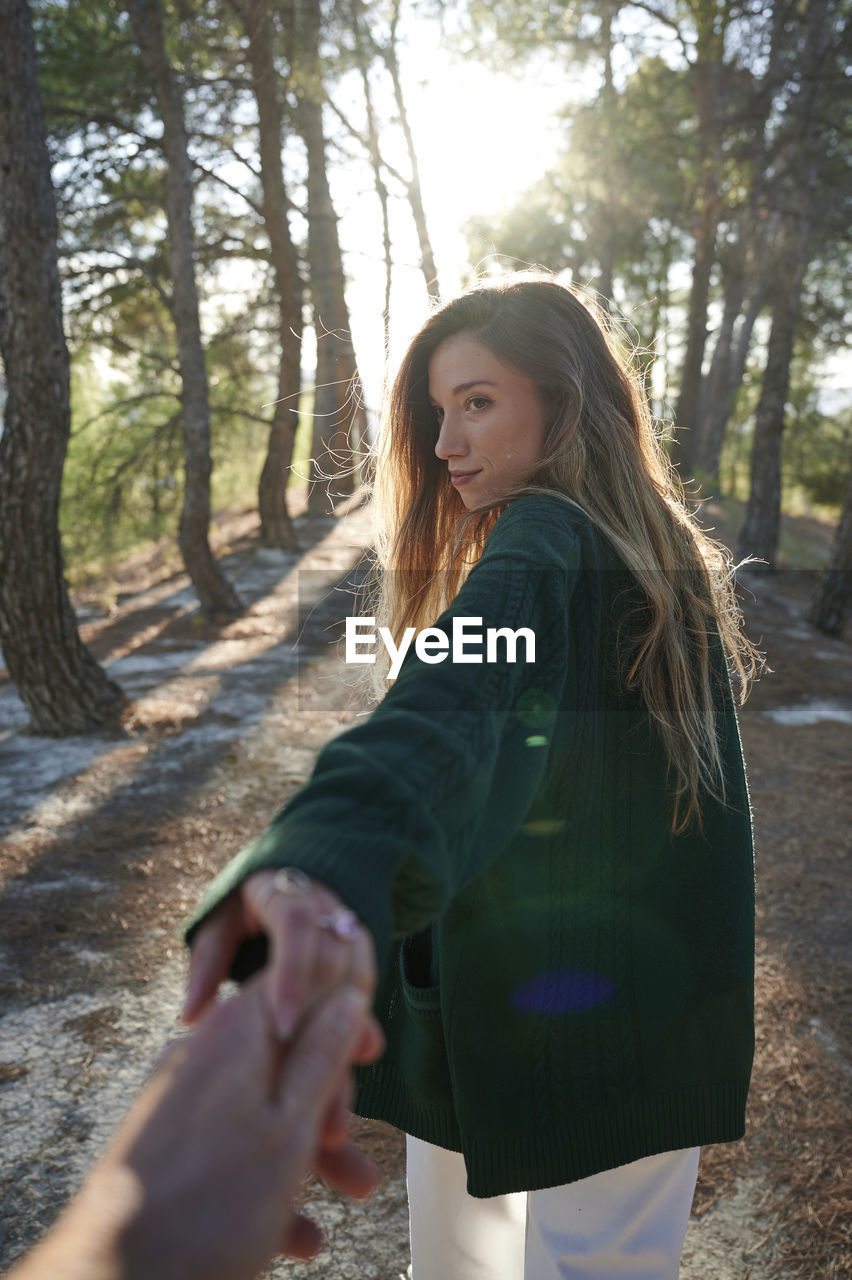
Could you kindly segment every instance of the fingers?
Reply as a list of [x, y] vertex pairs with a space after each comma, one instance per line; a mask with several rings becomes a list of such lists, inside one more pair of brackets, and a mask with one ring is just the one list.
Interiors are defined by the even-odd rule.
[[227, 978], [239, 939], [242, 910], [237, 894], [233, 894], [224, 900], [197, 932], [192, 944], [187, 991], [181, 1016], [183, 1023], [193, 1024], [214, 998], [220, 985]]
[[266, 871], [249, 876], [240, 889], [250, 915], [267, 934], [270, 941], [268, 987], [271, 1021], [281, 1039], [288, 1040], [293, 1034], [300, 1018], [310, 1003], [334, 987], [343, 985], [360, 987], [371, 998], [376, 986], [375, 952], [371, 936], [351, 915], [331, 891], [305, 877], [305, 888], [299, 885], [276, 887], [276, 872]]
[[[284, 873], [265, 870], [248, 877], [209, 917], [195, 935], [191, 954], [188, 987], [182, 1017], [186, 1023], [195, 1023], [215, 998], [219, 985], [227, 978], [241, 939], [263, 930], [269, 939], [269, 959], [264, 980], [264, 998], [274, 1033], [285, 1043], [290, 1041], [300, 1021], [310, 1006], [335, 987], [356, 986], [372, 999], [377, 982], [375, 952], [372, 936], [347, 910], [331, 890], [294, 872]], [[384, 1036], [373, 1017], [365, 1020], [351, 1060], [362, 1064], [374, 1061], [384, 1051]], [[337, 1123], [338, 1140], [342, 1140], [342, 1125]], [[335, 1114], [340, 1120], [342, 1107]]]
[[322, 1249], [325, 1243], [322, 1230], [311, 1219], [302, 1214], [294, 1213], [280, 1242], [280, 1252], [288, 1257], [306, 1260], [315, 1257]]
[[[361, 986], [362, 984], [353, 980], [351, 952], [355, 939], [340, 938], [332, 929], [325, 927], [320, 923], [316, 930], [316, 944], [314, 956], [314, 967], [309, 979], [310, 988], [321, 993], [338, 985]], [[321, 912], [318, 921], [333, 917], [333, 913]], [[364, 931], [358, 927], [359, 934]]]
[[375, 948], [371, 934], [360, 924], [349, 941], [349, 964], [348, 983], [361, 989], [372, 998], [375, 990], [377, 975]]
[[331, 1099], [327, 1105], [321, 1124], [317, 1142], [318, 1147], [333, 1149], [345, 1146], [349, 1139], [349, 1119], [352, 1104], [354, 1100], [355, 1084], [351, 1071], [346, 1067], [340, 1074], [333, 1089]]
[[367, 1065], [377, 1060], [384, 1053], [386, 1046], [386, 1040], [380, 1025], [374, 1016], [370, 1015], [366, 1022], [353, 1056], [353, 1061], [361, 1065]]
[[350, 1142], [344, 1147], [333, 1150], [322, 1149], [317, 1153], [314, 1163], [314, 1169], [324, 1180], [349, 1197], [362, 1200], [373, 1192], [381, 1180], [380, 1170], [360, 1149]]
[[313, 1145], [324, 1113], [339, 1087], [342, 1072], [346, 1071], [361, 1032], [367, 1009], [367, 998], [363, 992], [352, 988], [343, 988], [334, 992], [323, 1001], [307, 1019], [288, 1057], [280, 1082], [278, 1111], [281, 1125], [303, 1123], [307, 1116], [311, 1121]]
[[258, 915], [269, 938], [268, 987], [271, 1004], [271, 1018], [277, 1034], [284, 1041], [292, 1036], [303, 1008], [305, 994], [309, 989], [317, 949], [316, 910], [309, 897], [291, 893], [262, 893], [271, 877], [252, 876], [245, 883], [243, 891], [254, 912]]

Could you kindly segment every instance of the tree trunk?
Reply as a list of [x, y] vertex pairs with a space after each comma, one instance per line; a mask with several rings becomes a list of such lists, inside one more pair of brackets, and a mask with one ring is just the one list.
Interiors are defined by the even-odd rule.
[[829, 0], [813, 0], [806, 14], [807, 30], [801, 62], [801, 91], [797, 100], [796, 120], [798, 126], [790, 168], [789, 207], [775, 282], [771, 329], [759, 403], [757, 407], [751, 465], [751, 490], [744, 523], [738, 539], [737, 558], [753, 554], [764, 560], [763, 571], [775, 569], [781, 514], [781, 448], [792, 358], [803, 284], [809, 260], [817, 181], [817, 106], [822, 84], [821, 71], [830, 42]]
[[710, 282], [715, 256], [715, 246], [719, 215], [718, 200], [710, 199], [701, 209], [694, 234], [695, 246], [687, 325], [687, 345], [682, 368], [679, 393], [674, 416], [677, 430], [675, 458], [684, 481], [689, 480], [699, 446], [698, 430], [702, 367], [707, 334], [706, 321]]
[[87, 732], [117, 720], [125, 698], [81, 642], [66, 586], [58, 520], [62, 473], [70, 430], [69, 361], [63, 328], [57, 256], [57, 224], [28, 0], [0, 0], [0, 349], [5, 369], [7, 395], [0, 447], [0, 639], [7, 668], [29, 712], [35, 732], [57, 736]]
[[[724, 313], [708, 376], [701, 384], [697, 430], [697, 447], [692, 450], [692, 462], [708, 475], [712, 484], [718, 484], [720, 456], [726, 429], [745, 370], [753, 329], [766, 297], [772, 263], [771, 252], [778, 219], [768, 215], [766, 193], [770, 163], [767, 127], [775, 95], [784, 75], [783, 55], [787, 38], [785, 21], [788, 11], [786, 0], [773, 0], [770, 42], [766, 69], [749, 102], [747, 117], [752, 140], [750, 161], [751, 177], [747, 202], [739, 219], [737, 241], [731, 251], [732, 259], [726, 278]], [[745, 298], [749, 300], [735, 343], [734, 332]]]
[[658, 404], [654, 409], [660, 417], [664, 412], [664, 408], [668, 403], [668, 390], [670, 378], [669, 341], [670, 284], [671, 264], [674, 252], [673, 243], [673, 233], [671, 223], [667, 223], [665, 236], [660, 243], [660, 256], [656, 268], [657, 283], [654, 292], [656, 300], [656, 320], [652, 331], [654, 360], [660, 363], [662, 374], [662, 382]]
[[328, 184], [321, 103], [305, 101], [302, 108], [301, 118], [308, 155], [308, 243], [310, 267], [310, 287], [317, 347], [312, 450], [309, 474], [309, 511], [313, 514], [328, 514], [336, 498], [353, 491], [350, 420], [353, 405], [351, 384], [354, 356], [347, 315], [340, 305], [342, 270], [336, 219]]
[[728, 387], [731, 363], [734, 328], [741, 311], [747, 287], [745, 267], [745, 247], [740, 236], [739, 241], [734, 245], [723, 270], [725, 290], [722, 320], [716, 336], [709, 371], [701, 386], [697, 416], [698, 447], [693, 451], [695, 467], [709, 475], [712, 482], [718, 479], [713, 467], [713, 459], [718, 463], [718, 452], [711, 437], [710, 424], [719, 420], [718, 407]]
[[396, 37], [400, 8], [400, 0], [393, 1], [389, 44], [381, 51], [392, 81], [397, 112], [406, 145], [411, 175], [408, 185], [408, 196], [420, 248], [421, 268], [429, 296], [437, 300], [441, 296], [437, 269], [423, 203], [418, 160], [402, 88], [397, 51]]
[[776, 281], [777, 295], [773, 308], [771, 329], [759, 403], [756, 414], [750, 473], [751, 479], [750, 495], [743, 526], [738, 539], [737, 558], [754, 554], [765, 561], [765, 565], [753, 567], [768, 570], [774, 569], [780, 528], [781, 495], [781, 443], [784, 426], [790, 372], [804, 271], [800, 269], [792, 272], [788, 278]]
[[352, 444], [366, 435], [365, 412], [344, 294], [344, 280], [336, 218], [327, 176], [326, 143], [322, 116], [323, 92], [319, 47], [320, 15], [319, 0], [305, 0], [300, 4], [301, 28], [299, 118], [308, 158], [308, 251], [310, 266], [310, 287], [317, 344], [313, 442], [309, 478], [308, 510], [313, 515], [328, 514], [337, 499], [354, 491], [357, 466]]
[[698, 24], [698, 51], [693, 71], [696, 112], [698, 123], [698, 185], [694, 234], [694, 255], [687, 323], [687, 340], [675, 417], [677, 433], [673, 442], [673, 458], [679, 465], [682, 480], [688, 481], [699, 450], [698, 415], [703, 362], [707, 333], [706, 324], [711, 275], [715, 260], [716, 240], [722, 201], [721, 197], [718, 79], [723, 49], [724, 34], [715, 23], [714, 5], [707, 5], [703, 19]]
[[367, 139], [376, 192], [381, 209], [384, 260], [385, 264], [385, 293], [383, 313], [383, 331], [385, 359], [387, 360], [390, 344], [390, 313], [393, 266], [389, 211], [389, 193], [384, 178], [379, 139], [369, 75], [369, 59], [365, 50], [362, 32], [363, 0], [352, 0], [352, 24], [355, 37], [356, 55], [364, 93], [367, 127]]
[[742, 384], [755, 323], [763, 307], [770, 280], [770, 268], [766, 266], [754, 283], [745, 311], [736, 334], [720, 333], [720, 341], [724, 344], [721, 351], [717, 348], [708, 378], [706, 391], [702, 391], [702, 424], [698, 465], [706, 472], [714, 485], [719, 483], [719, 469], [722, 448], [738, 390]]
[[841, 637], [846, 620], [852, 611], [852, 466], [839, 525], [836, 532], [830, 564], [820, 578], [808, 611], [808, 620], [819, 630], [830, 636]]
[[172, 283], [171, 309], [176, 331], [182, 390], [182, 409], [185, 485], [178, 540], [185, 565], [205, 614], [212, 616], [233, 616], [241, 611], [241, 602], [212, 555], [209, 543], [211, 457], [208, 383], [200, 325], [195, 270], [195, 248], [192, 215], [193, 184], [181, 97], [165, 46], [161, 0], [129, 0], [129, 12], [144, 64], [153, 85], [163, 125], [163, 146], [166, 162], [166, 203]]
[[607, 206], [615, 187], [612, 163], [612, 146], [614, 134], [617, 97], [615, 92], [613, 72], [613, 23], [620, 7], [620, 0], [600, 4], [601, 35], [604, 79], [602, 93], [603, 106], [601, 147], [605, 203], [600, 208], [595, 247], [598, 260], [597, 301], [606, 317], [611, 313], [613, 296], [616, 259], [616, 238], [611, 210]]
[[301, 386], [301, 343], [303, 292], [297, 254], [291, 237], [287, 213], [287, 198], [281, 157], [282, 141], [282, 116], [274, 57], [274, 34], [268, 0], [235, 0], [234, 5], [247, 33], [253, 89], [258, 109], [263, 215], [269, 241], [277, 293], [280, 336], [280, 356], [277, 398], [271, 423], [267, 453], [259, 482], [258, 497], [262, 544], [296, 550], [298, 542], [287, 506], [287, 483], [299, 417], [298, 409]]

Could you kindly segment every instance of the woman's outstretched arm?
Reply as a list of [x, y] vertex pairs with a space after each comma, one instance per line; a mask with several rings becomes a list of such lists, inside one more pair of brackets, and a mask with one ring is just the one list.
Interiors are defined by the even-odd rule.
[[[535, 661], [521, 639], [513, 662], [499, 640], [496, 662], [451, 661], [429, 666], [411, 650], [386, 698], [368, 719], [334, 739], [321, 752], [310, 780], [271, 823], [215, 880], [187, 932], [191, 943], [202, 948], [205, 973], [199, 978], [207, 1001], [224, 975], [242, 978], [264, 963], [271, 942], [273, 986], [285, 985], [297, 1009], [311, 1000], [311, 978], [320, 942], [317, 921], [325, 912], [318, 902], [311, 910], [288, 894], [286, 911], [311, 915], [298, 921], [299, 942], [287, 941], [284, 903], [277, 926], [270, 930], [233, 903], [252, 902], [251, 879], [277, 867], [296, 866], [355, 913], [371, 935], [380, 967], [388, 956], [392, 938], [416, 931], [437, 917], [454, 895], [498, 856], [526, 814], [545, 775], [550, 733], [572, 668], [570, 611], [580, 572], [581, 542], [575, 513], [554, 498], [520, 498], [499, 518], [480, 560], [451, 605], [435, 625], [451, 640], [459, 618], [476, 619], [467, 630], [530, 629], [535, 637]], [[230, 913], [225, 926], [216, 927], [216, 909]]]

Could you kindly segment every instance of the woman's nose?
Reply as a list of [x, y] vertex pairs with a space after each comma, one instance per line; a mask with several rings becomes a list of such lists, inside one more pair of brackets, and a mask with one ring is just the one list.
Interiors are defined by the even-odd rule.
[[436, 456], [441, 459], [446, 460], [452, 457], [462, 455], [467, 452], [467, 446], [462, 434], [458, 429], [458, 424], [452, 416], [447, 413], [442, 420], [437, 441], [435, 447]]

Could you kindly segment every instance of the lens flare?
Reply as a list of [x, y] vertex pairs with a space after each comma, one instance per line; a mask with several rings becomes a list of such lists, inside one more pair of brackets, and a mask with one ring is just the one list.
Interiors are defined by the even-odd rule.
[[573, 970], [554, 970], [536, 975], [514, 991], [509, 1000], [515, 1009], [525, 1013], [567, 1015], [586, 1011], [608, 1003], [613, 999], [615, 985], [605, 976], [589, 972]]

